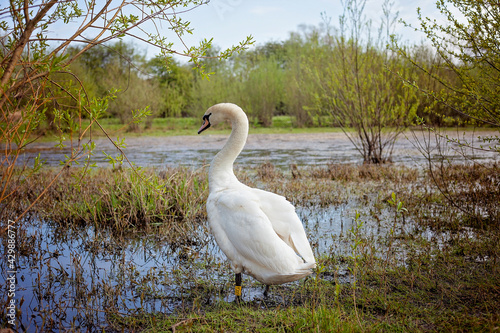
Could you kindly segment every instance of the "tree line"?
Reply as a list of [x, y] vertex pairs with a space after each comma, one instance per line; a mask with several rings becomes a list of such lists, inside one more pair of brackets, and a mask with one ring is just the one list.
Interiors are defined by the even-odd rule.
[[[323, 12], [323, 23], [317, 26], [302, 26], [285, 41], [268, 43], [243, 52], [251, 43], [250, 39], [242, 43], [243, 47], [221, 51], [209, 41], [204, 41], [199, 48], [188, 49], [183, 53], [190, 61], [186, 64], [173, 60], [171, 45], [161, 38], [161, 32], [150, 36], [149, 43], [158, 46], [159, 55], [149, 60], [138, 44], [123, 42], [123, 36], [136, 37], [131, 29], [140, 23], [134, 15], [120, 15], [102, 26], [103, 33], [111, 31], [111, 35], [96, 34], [96, 39], [83, 43], [78, 39], [85, 31], [79, 31], [55, 49], [48, 44], [48, 27], [58, 19], [65, 22], [78, 17], [90, 17], [74, 2], [45, 1], [31, 21], [23, 19], [28, 3], [13, 4], [10, 9], [15, 24], [11, 30], [6, 20], [0, 27], [7, 33], [2, 39], [2, 90], [2, 117], [18, 131], [44, 133], [47, 125], [55, 133], [76, 132], [81, 118], [92, 119], [94, 125], [100, 117], [116, 117], [132, 131], [140, 130], [139, 120], [144, 119], [145, 127], [150, 126], [154, 117], [174, 117], [197, 116], [210, 105], [224, 101], [239, 104], [248, 114], [255, 125], [270, 126], [275, 115], [290, 115], [295, 127], [316, 126], [336, 126], [342, 128], [367, 162], [384, 162], [383, 150], [390, 151], [397, 135], [411, 124], [422, 123], [432, 126], [479, 124], [498, 126], [497, 94], [498, 58], [498, 6], [488, 1], [439, 1], [437, 7], [449, 21], [449, 25], [433, 25], [418, 12], [421, 30], [427, 35], [427, 44], [402, 44], [395, 32], [397, 17], [389, 0], [383, 2], [379, 27], [375, 26], [364, 15], [365, 0], [345, 0], [337, 25]], [[42, 32], [30, 42], [24, 37], [34, 31], [28, 23], [37, 19]], [[456, 20], [448, 8], [448, 3], [461, 11], [468, 24]], [[24, 131], [15, 121], [24, 111], [23, 123], [29, 120], [30, 130]], [[175, 17], [177, 28], [188, 31], [189, 25]], [[165, 20], [171, 20], [166, 12], [160, 11]], [[107, 2], [99, 13], [105, 13]]]
[[[302, 26], [282, 42], [270, 42], [238, 54], [224, 61], [214, 58], [220, 51], [215, 45], [208, 49], [204, 59], [200, 60], [208, 72], [213, 74], [207, 79], [192, 70], [192, 64], [173, 60], [167, 65], [162, 57], [147, 58], [145, 50], [131, 42], [118, 41], [113, 44], [97, 46], [85, 52], [69, 67], [82, 81], [90, 97], [101, 97], [113, 90], [116, 96], [109, 104], [106, 116], [118, 118], [125, 123], [129, 120], [131, 111], [149, 105], [153, 117], [175, 117], [198, 116], [200, 112], [213, 104], [224, 101], [240, 104], [256, 124], [271, 126], [273, 116], [288, 115], [293, 117], [293, 124], [298, 127], [317, 126], [355, 126], [352, 117], [362, 116], [358, 113], [368, 109], [375, 113], [371, 118], [392, 118], [385, 125], [394, 126], [395, 121], [411, 122], [416, 114], [435, 126], [447, 126], [464, 122], [448, 107], [432, 103], [427, 96], [407, 88], [400, 76], [410, 79], [421, 87], [431, 88], [438, 92], [448, 88], [416, 70], [411, 61], [419, 62], [435, 68], [449, 81], [458, 83], [456, 75], [439, 67], [437, 54], [430, 46], [420, 45], [404, 46], [405, 52], [411, 55], [411, 60], [386, 47], [391, 43], [390, 34], [375, 40], [362, 40], [361, 36], [350, 35], [323, 24], [319, 26]], [[367, 96], [374, 97], [364, 105], [357, 104]], [[78, 53], [81, 48], [71, 48], [69, 54]], [[333, 110], [338, 110], [338, 114], [333, 115]]]
[[[144, 126], [150, 126], [153, 117], [176, 117], [197, 116], [208, 107], [219, 102], [232, 102], [241, 105], [255, 125], [269, 127], [276, 115], [291, 115], [294, 127], [323, 126], [341, 127], [367, 163], [382, 163], [390, 160], [393, 146], [399, 134], [417, 121], [432, 126], [444, 126], [478, 124], [469, 112], [476, 107], [460, 112], [455, 112], [469, 102], [475, 92], [469, 93], [466, 80], [474, 75], [476, 58], [459, 58], [471, 50], [468, 45], [462, 54], [444, 54], [442, 45], [431, 38], [437, 27], [429, 28], [421, 17], [422, 29], [435, 44], [402, 44], [395, 31], [398, 18], [390, 1], [383, 1], [379, 26], [375, 26], [364, 15], [365, 0], [347, 0], [337, 25], [332, 24], [332, 19], [323, 12], [320, 26], [302, 26], [282, 42], [272, 42], [238, 53], [223, 61], [217, 55], [221, 53], [217, 47], [210, 45], [196, 64], [205, 69], [204, 76], [192, 71], [192, 63], [182, 64], [171, 59], [166, 63], [164, 55], [147, 59], [142, 51], [133, 44], [120, 41], [86, 50], [70, 67], [75, 76], [81, 78], [87, 94], [92, 98], [110, 97], [105, 116], [119, 118], [122, 123], [129, 124], [129, 130], [141, 130], [133, 118], [138, 114], [149, 115]], [[68, 55], [81, 54], [81, 48], [68, 48]], [[456, 6], [466, 11], [468, 7], [457, 1]], [[450, 53], [460, 45], [450, 45]], [[483, 47], [491, 47], [486, 41]], [[446, 15], [446, 6], [441, 12]]]
[[[82, 82], [66, 82], [61, 84], [83, 84], [89, 97], [100, 99], [110, 96], [104, 116], [118, 118], [123, 123], [129, 124], [129, 130], [141, 130], [133, 119], [138, 114], [147, 115], [145, 126], [150, 126], [153, 117], [196, 117], [209, 106], [221, 102], [232, 102], [241, 105], [255, 125], [267, 127], [272, 126], [273, 116], [290, 115], [294, 127], [328, 126], [341, 127], [367, 163], [382, 163], [390, 160], [392, 148], [399, 134], [411, 125], [417, 123], [435, 127], [462, 125], [498, 125], [498, 112], [494, 110], [498, 99], [494, 91], [498, 54], [488, 51], [496, 45], [490, 27], [492, 20], [486, 16], [496, 13], [497, 8], [484, 3], [450, 1], [468, 17], [474, 30], [458, 39], [463, 28], [462, 22], [454, 21], [455, 28], [432, 26], [420, 16], [421, 29], [432, 43], [422, 44], [402, 43], [395, 32], [398, 18], [389, 0], [383, 3], [379, 27], [375, 26], [364, 15], [365, 0], [347, 0], [337, 24], [332, 24], [332, 18], [322, 13], [323, 23], [317, 26], [301, 26], [284, 41], [268, 43], [236, 54], [221, 61], [221, 52], [214, 44], [207, 47], [196, 65], [204, 69], [203, 76], [192, 70], [193, 63], [184, 64], [169, 58], [168, 64], [162, 55], [147, 60], [144, 51], [132, 44], [120, 40], [112, 44], [103, 44], [81, 52], [83, 48], [68, 48], [68, 55], [82, 54], [70, 65], [70, 69]], [[438, 4], [441, 14], [452, 18], [449, 8]], [[439, 39], [437, 32], [440, 28], [443, 35], [447, 33], [452, 37]]]

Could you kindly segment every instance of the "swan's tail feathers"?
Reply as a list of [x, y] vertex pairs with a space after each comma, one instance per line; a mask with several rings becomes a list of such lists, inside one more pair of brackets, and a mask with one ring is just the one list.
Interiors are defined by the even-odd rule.
[[273, 285], [286, 283], [295, 281], [306, 277], [312, 274], [313, 272], [312, 270], [316, 267], [316, 263], [315, 262], [311, 263], [302, 263], [293, 273], [287, 274], [273, 274], [269, 276], [262, 280], [258, 279], [260, 281], [265, 284], [269, 284]]
[[304, 277], [310, 275], [316, 267], [316, 263], [314, 262], [306, 262], [302, 264], [301, 264], [297, 270], [297, 273], [305, 274]]

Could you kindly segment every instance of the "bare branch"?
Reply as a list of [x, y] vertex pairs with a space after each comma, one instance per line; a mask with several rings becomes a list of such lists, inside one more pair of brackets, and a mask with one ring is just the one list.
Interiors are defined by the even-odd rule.
[[40, 9], [40, 10], [34, 18], [28, 21], [22, 35], [19, 40], [10, 59], [5, 69], [2, 77], [0, 81], [0, 95], [4, 95], [3, 94], [5, 90], [5, 85], [11, 77], [15, 67], [19, 60], [22, 52], [24, 48], [36, 26], [43, 18], [48, 11], [57, 3], [57, 0], [51, 0], [46, 6]]

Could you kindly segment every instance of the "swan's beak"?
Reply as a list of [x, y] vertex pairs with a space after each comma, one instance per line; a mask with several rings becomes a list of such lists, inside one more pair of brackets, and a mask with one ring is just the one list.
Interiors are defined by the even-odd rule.
[[202, 125], [198, 131], [198, 135], [199, 134], [205, 130], [210, 127], [210, 123], [208, 119], [208, 117], [204, 117], [203, 120], [204, 121]]

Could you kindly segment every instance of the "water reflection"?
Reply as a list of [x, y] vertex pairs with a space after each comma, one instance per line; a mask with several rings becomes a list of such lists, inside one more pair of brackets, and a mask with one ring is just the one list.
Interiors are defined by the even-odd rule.
[[[18, 316], [19, 330], [36, 331], [64, 331], [72, 326], [93, 332], [113, 324], [113, 314], [172, 313], [179, 309], [193, 306], [193, 302], [215, 302], [219, 300], [232, 301], [232, 274], [223, 255], [204, 225], [200, 225], [195, 240], [181, 244], [169, 244], [165, 238], [153, 233], [117, 238], [103, 232], [96, 232], [92, 226], [76, 230], [68, 230], [43, 221], [32, 220], [19, 231], [16, 292], [16, 299], [20, 305]], [[351, 255], [352, 229], [356, 225], [353, 217], [356, 211], [361, 213], [366, 223], [362, 230], [363, 237], [371, 238], [374, 246], [387, 235], [391, 226], [371, 218], [367, 204], [353, 201], [338, 206], [320, 207], [316, 206], [298, 207], [297, 212], [304, 224], [316, 256], [328, 254], [347, 256]], [[249, 300], [258, 300], [262, 298], [263, 287], [257, 284], [250, 278], [245, 278], [244, 299]], [[5, 287], [7, 267], [3, 260], [0, 264], [1, 275], [0, 284]], [[339, 275], [349, 281], [348, 270], [339, 266]], [[5, 294], [0, 301], [0, 305], [8, 301]], [[390, 221], [386, 211], [383, 220]], [[325, 279], [334, 275], [326, 272]]]
[[[266, 162], [269, 162], [280, 168], [288, 168], [291, 163], [301, 166], [308, 165], [322, 165], [330, 162], [341, 163], [362, 163], [362, 157], [343, 133], [321, 133], [317, 134], [262, 134], [250, 135], [243, 151], [236, 161], [236, 164], [251, 168]], [[126, 140], [127, 146], [124, 150], [129, 160], [139, 166], [163, 167], [168, 166], [184, 166], [198, 168], [210, 162], [214, 156], [221, 148], [227, 139], [227, 135], [202, 135], [198, 136], [170, 137], [142, 137], [130, 138]], [[415, 138], [401, 136], [397, 141], [393, 149], [393, 162], [410, 166], [426, 165], [426, 158], [419, 150]], [[54, 149], [54, 143], [35, 143], [20, 156], [18, 163], [33, 163], [34, 157], [39, 154], [50, 165], [59, 165], [64, 156], [70, 153], [70, 149]], [[113, 156], [117, 156], [117, 151], [109, 141], [104, 139], [99, 139], [95, 141], [98, 148], [92, 160], [99, 166], [109, 165], [102, 151]], [[498, 153], [481, 151], [472, 152], [461, 147], [460, 152], [472, 159], [488, 161], [498, 161]], [[458, 160], [464, 159], [453, 144], [446, 147], [441, 147], [441, 152], [445, 158]], [[437, 156], [436, 142], [431, 141], [429, 149]], [[469, 140], [476, 135], [472, 132], [460, 136]], [[417, 134], [420, 145], [424, 142], [424, 133]], [[450, 137], [457, 137], [456, 133], [449, 133]]]
[[[105, 234], [97, 233], [91, 228], [61, 232], [61, 228], [42, 221], [33, 220], [24, 223], [18, 232], [17, 245], [18, 255], [16, 259], [16, 282], [15, 299], [18, 306], [17, 319], [19, 331], [64, 331], [71, 327], [85, 328], [92, 332], [99, 331], [99, 327], [110, 322], [109, 314], [118, 313], [134, 314], [142, 311], [153, 312], [171, 313], [182, 299], [182, 294], [188, 287], [174, 282], [176, 272], [192, 265], [196, 261], [188, 254], [193, 250], [186, 246], [174, 246], [154, 235], [137, 235], [133, 237], [118, 239]], [[210, 260], [222, 260], [218, 266], [223, 264], [222, 257], [207, 235], [197, 238], [205, 243], [196, 245], [197, 258], [202, 258], [210, 253]], [[0, 265], [0, 284], [5, 291], [8, 270], [7, 261], [1, 260]], [[9, 301], [5, 293], [0, 300], [2, 307]], [[0, 326], [6, 326], [6, 317], [0, 317]], [[208, 273], [193, 269], [194, 275]]]

